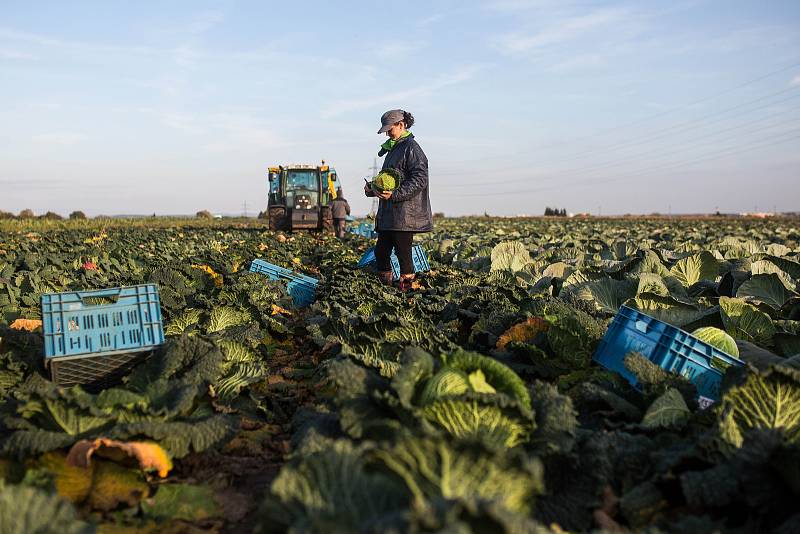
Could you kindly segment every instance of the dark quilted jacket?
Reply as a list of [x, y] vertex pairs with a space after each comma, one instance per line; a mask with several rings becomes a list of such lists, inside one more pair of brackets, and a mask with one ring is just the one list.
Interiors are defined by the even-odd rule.
[[[376, 218], [376, 231], [399, 231], [430, 232], [433, 228], [429, 194], [428, 165], [427, 158], [412, 134], [398, 141], [392, 150], [386, 154], [382, 169], [393, 168], [399, 171], [403, 177], [401, 184], [394, 192], [390, 200], [380, 200]], [[366, 196], [376, 196], [371, 190]]]

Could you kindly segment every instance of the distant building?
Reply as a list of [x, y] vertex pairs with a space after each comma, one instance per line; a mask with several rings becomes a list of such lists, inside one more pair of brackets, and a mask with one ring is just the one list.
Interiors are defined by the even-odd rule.
[[738, 215], [743, 217], [762, 218], [767, 218], [774, 217], [776, 214], [773, 212], [743, 212]]

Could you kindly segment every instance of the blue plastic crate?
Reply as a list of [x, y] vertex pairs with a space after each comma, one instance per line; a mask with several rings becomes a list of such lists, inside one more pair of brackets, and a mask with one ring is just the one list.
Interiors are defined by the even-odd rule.
[[350, 232], [361, 236], [369, 238], [373, 238], [377, 237], [377, 233], [374, 229], [373, 224], [364, 222], [358, 225], [350, 228]]
[[249, 270], [256, 273], [263, 274], [274, 280], [287, 280], [287, 291], [292, 298], [295, 306], [300, 307], [306, 306], [310, 304], [314, 301], [318, 280], [310, 277], [270, 263], [260, 259], [257, 259], [252, 262]]
[[43, 294], [40, 299], [43, 327], [45, 366], [49, 368], [52, 380], [63, 386], [84, 385], [88, 389], [105, 387], [114, 384], [134, 366], [164, 342], [163, 326], [158, 289], [153, 283], [135, 286], [97, 290]]
[[42, 294], [40, 300], [43, 325], [45, 359], [94, 353], [103, 353], [151, 349], [164, 343], [163, 327], [158, 288], [154, 283], [135, 286], [97, 290]]
[[[412, 248], [412, 259], [414, 266], [415, 273], [420, 272], [429, 271], [430, 267], [427, 256], [421, 245], [414, 245]], [[375, 247], [370, 247], [362, 256], [358, 264], [358, 268], [375, 267], [376, 260], [374, 251]], [[394, 279], [397, 280], [400, 278], [400, 268], [399, 261], [393, 250], [390, 258]]]
[[732, 366], [743, 366], [744, 362], [728, 354], [684, 331], [627, 306], [622, 306], [614, 318], [605, 335], [593, 356], [594, 360], [604, 367], [623, 376], [634, 388], [642, 389], [634, 374], [626, 369], [623, 360], [629, 352], [638, 352], [667, 371], [683, 376], [692, 382], [697, 389], [701, 406], [705, 407], [719, 399], [720, 387], [725, 369]]

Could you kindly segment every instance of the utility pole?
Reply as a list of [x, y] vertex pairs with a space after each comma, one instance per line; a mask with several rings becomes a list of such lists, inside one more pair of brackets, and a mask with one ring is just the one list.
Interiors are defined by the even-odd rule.
[[247, 202], [245, 201], [244, 200], [243, 207], [244, 217], [247, 218], [248, 216]]
[[372, 175], [373, 177], [377, 175], [379, 170], [380, 170], [377, 164], [377, 158], [374, 158], [373, 162], [373, 166], [369, 168], [372, 171]]

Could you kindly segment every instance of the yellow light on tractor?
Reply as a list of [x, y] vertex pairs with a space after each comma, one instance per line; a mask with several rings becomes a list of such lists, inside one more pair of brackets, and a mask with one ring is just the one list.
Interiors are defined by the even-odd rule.
[[271, 173], [278, 173], [280, 169], [278, 168], [280, 167], [269, 167], [268, 170]]
[[323, 165], [319, 167], [320, 171], [325, 172], [329, 170], [329, 166], [327, 165]]

